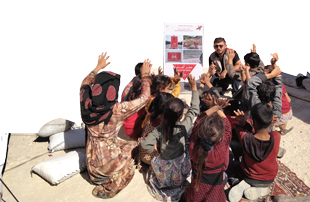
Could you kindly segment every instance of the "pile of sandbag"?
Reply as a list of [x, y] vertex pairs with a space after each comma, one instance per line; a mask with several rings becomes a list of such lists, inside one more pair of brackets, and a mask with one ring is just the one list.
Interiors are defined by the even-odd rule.
[[283, 72], [281, 73], [282, 77], [282, 81], [285, 86], [288, 93], [290, 95], [294, 97], [310, 102], [310, 75], [308, 71], [306, 75], [306, 76], [299, 74], [296, 76], [294, 76]]
[[[57, 157], [47, 160], [36, 165], [32, 167], [31, 172], [34, 172], [53, 185], [56, 185], [69, 178], [74, 175], [86, 170], [86, 160], [85, 149], [83, 152], [71, 151], [67, 153]], [[85, 148], [85, 130], [83, 126], [77, 126], [74, 122], [64, 119], [60, 118], [51, 121], [42, 126], [38, 133], [38, 136], [43, 137], [49, 137], [49, 144], [48, 149], [50, 153], [61, 150], [79, 148]]]

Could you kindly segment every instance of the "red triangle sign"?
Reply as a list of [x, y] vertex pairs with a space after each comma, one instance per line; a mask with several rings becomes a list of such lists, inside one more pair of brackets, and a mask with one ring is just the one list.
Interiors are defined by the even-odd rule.
[[187, 77], [187, 75], [191, 73], [194, 68], [195, 68], [196, 64], [173, 64], [173, 65], [177, 70], [179, 72], [183, 71], [183, 79], [184, 81]]

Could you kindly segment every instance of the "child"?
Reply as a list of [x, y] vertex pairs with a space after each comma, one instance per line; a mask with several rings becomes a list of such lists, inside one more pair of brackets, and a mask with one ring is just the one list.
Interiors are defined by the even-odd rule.
[[155, 156], [151, 162], [150, 176], [148, 184], [148, 190], [152, 196], [158, 200], [162, 200], [164, 201], [170, 199], [175, 201], [179, 200], [187, 187], [189, 183], [186, 179], [190, 174], [191, 166], [189, 154], [186, 145], [187, 132], [191, 127], [195, 118], [199, 112], [199, 98], [195, 79], [189, 73], [188, 78], [189, 83], [191, 86], [192, 92], [191, 106], [183, 122], [178, 122], [181, 118], [185, 105], [183, 101], [177, 98], [174, 98], [168, 101], [165, 108], [163, 120], [160, 125], [147, 136], [141, 143], [142, 147], [149, 153], [154, 152], [154, 147], [157, 143], [159, 141], [158, 147], [161, 152], [156, 156]]
[[224, 179], [226, 170], [228, 166], [229, 146], [231, 139], [231, 125], [221, 109], [222, 109], [229, 105], [227, 99], [214, 99], [213, 95], [213, 101], [206, 103], [212, 107], [199, 115], [195, 123], [190, 139], [190, 146], [189, 148], [192, 165], [192, 171], [191, 184], [185, 191], [183, 199], [187, 201], [226, 201], [226, 197], [224, 191], [224, 185], [226, 182]]
[[[157, 127], [159, 126], [162, 121], [165, 107], [165, 104], [171, 99], [175, 97], [169, 93], [161, 92], [157, 94], [157, 95], [153, 100], [149, 108], [150, 115], [147, 119], [142, 133], [142, 139], [146, 139], [144, 138]], [[158, 153], [157, 149], [153, 149], [155, 150], [150, 154], [145, 151], [140, 144], [139, 151], [139, 165], [138, 167], [140, 172], [144, 171], [143, 170], [141, 161], [146, 164], [149, 165], [151, 164], [151, 161], [156, 154], [158, 154]]]
[[144, 128], [147, 120], [148, 120], [150, 115], [149, 108], [153, 100], [156, 96], [158, 93], [163, 92], [168, 93], [170, 92], [170, 88], [173, 84], [173, 88], [171, 92], [171, 93], [174, 97], [178, 97], [180, 93], [181, 88], [180, 81], [183, 76], [183, 71], [182, 71], [179, 73], [174, 67], [174, 77], [169, 77], [165, 75], [161, 74], [156, 75], [152, 80], [151, 91], [151, 99], [145, 108], [146, 113], [146, 117], [145, 117], [141, 127]]
[[[235, 169], [235, 171], [239, 171], [239, 177], [242, 181], [231, 189], [229, 193], [229, 201], [236, 202], [240, 200], [243, 195], [248, 199], [255, 200], [259, 197], [268, 195], [270, 186], [274, 180], [278, 172], [277, 155], [279, 150], [281, 135], [276, 131], [268, 132], [268, 127], [271, 123], [273, 119], [273, 114], [272, 107], [268, 104], [258, 103], [251, 108], [251, 114], [252, 120], [245, 121], [246, 119], [243, 112], [238, 110], [235, 114], [238, 116], [239, 124], [236, 129], [237, 130], [237, 134], [242, 145], [243, 151], [243, 157], [239, 165]], [[253, 121], [253, 125], [249, 124]]]
[[[279, 127], [281, 135], [284, 135], [290, 132], [294, 127], [289, 128], [291, 129], [286, 129], [287, 125], [287, 122], [292, 119], [293, 114], [292, 109], [290, 103], [291, 100], [288, 94], [284, 85], [283, 83], [282, 85], [282, 115], [279, 120], [279, 121], [275, 123], [275, 127]], [[273, 66], [278, 59], [278, 57], [276, 53], [272, 55], [274, 56], [273, 57], [271, 61], [273, 65], [269, 65], [265, 66], [264, 71], [265, 74], [267, 74], [271, 72], [274, 68]]]
[[125, 141], [118, 138], [117, 135], [121, 127], [124, 120], [144, 107], [150, 98], [150, 81], [149, 77], [151, 66], [149, 60], [146, 60], [141, 67], [142, 83], [142, 92], [140, 98], [127, 102], [117, 102], [120, 79], [120, 75], [110, 72], [104, 72], [98, 73], [98, 71], [105, 68], [108, 64], [106, 54], [100, 54], [97, 66], [83, 81], [80, 88], [80, 100], [81, 116], [83, 121], [86, 125], [87, 142], [86, 147], [86, 163], [88, 172], [90, 179], [96, 186], [91, 193], [98, 198], [112, 198], [128, 185], [132, 179], [135, 172], [135, 166], [131, 155], [132, 151], [138, 144], [133, 141]]

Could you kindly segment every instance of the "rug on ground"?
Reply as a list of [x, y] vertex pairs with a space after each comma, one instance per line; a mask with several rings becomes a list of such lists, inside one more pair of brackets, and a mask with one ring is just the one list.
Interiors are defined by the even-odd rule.
[[[266, 202], [273, 201], [274, 197], [280, 194], [281, 194], [292, 197], [305, 196], [310, 196], [310, 188], [300, 179], [299, 179], [295, 173], [291, 171], [291, 170], [278, 160], [277, 160], [279, 168], [278, 173], [275, 179], [273, 184], [270, 187], [270, 191], [268, 196], [262, 197], [257, 200], [259, 202]], [[244, 198], [243, 198], [239, 201], [242, 202], [251, 201]], [[225, 189], [227, 188], [226, 184]]]

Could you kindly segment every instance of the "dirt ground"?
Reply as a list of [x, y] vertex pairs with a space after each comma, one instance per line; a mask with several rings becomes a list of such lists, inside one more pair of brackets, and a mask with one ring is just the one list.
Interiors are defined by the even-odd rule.
[[[55, 151], [50, 157], [47, 149], [48, 145], [48, 141], [36, 142], [37, 137], [36, 134], [12, 134], [9, 145], [7, 163], [3, 178], [4, 182], [19, 201], [36, 201], [40, 202], [51, 201], [61, 202], [76, 201], [102, 201], [102, 199], [96, 198], [90, 193], [94, 187], [91, 183], [86, 171], [75, 175], [56, 186], [51, 185], [36, 174], [30, 174], [31, 168], [39, 163], [43, 161], [63, 154], [69, 151]], [[306, 155], [310, 153], [310, 117], [309, 115], [310, 103], [292, 97], [291, 103], [294, 117], [288, 123], [288, 127], [294, 126], [294, 130], [281, 138], [281, 147], [286, 148], [286, 153], [280, 161], [290, 168], [302, 180], [310, 187], [310, 175], [309, 171], [310, 163], [310, 158]], [[147, 191], [142, 175], [136, 170], [135, 176], [128, 186], [123, 190], [114, 198], [105, 200], [106, 201], [130, 201], [140, 202], [150, 201], [148, 202], [157, 201]], [[6, 201], [16, 201], [4, 186], [3, 187], [3, 200]], [[189, 102], [190, 100], [190, 93], [181, 93], [179, 97], [183, 98]]]

